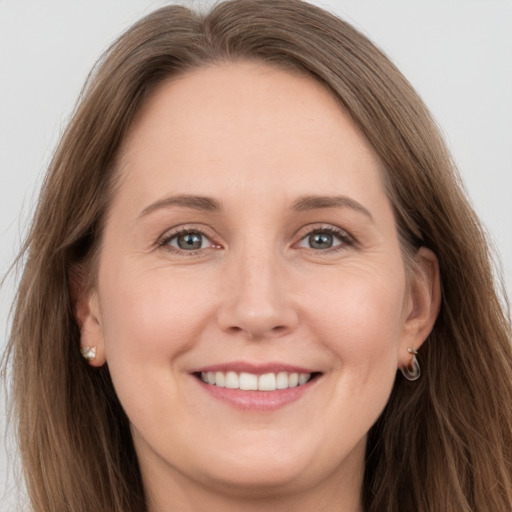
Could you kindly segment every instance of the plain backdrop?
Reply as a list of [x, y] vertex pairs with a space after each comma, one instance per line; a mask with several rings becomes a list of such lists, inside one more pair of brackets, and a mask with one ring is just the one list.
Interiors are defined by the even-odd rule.
[[[390, 56], [417, 89], [437, 119], [461, 172], [473, 204], [487, 228], [499, 256], [508, 294], [512, 293], [512, 0], [326, 0], [314, 2], [335, 12], [357, 26]], [[123, 31], [140, 17], [169, 2], [149, 0], [0, 0], [0, 275], [5, 273], [21, 242], [48, 162], [72, 110], [86, 75], [103, 50]], [[4, 447], [4, 412], [0, 399], [0, 508], [11, 511], [15, 486], [12, 481], [12, 462], [7, 465]], [[8, 327], [8, 311], [13, 298], [14, 280], [10, 278], [3, 286], [0, 296], [0, 352], [4, 346]], [[209, 1], [187, 3], [204, 7]]]

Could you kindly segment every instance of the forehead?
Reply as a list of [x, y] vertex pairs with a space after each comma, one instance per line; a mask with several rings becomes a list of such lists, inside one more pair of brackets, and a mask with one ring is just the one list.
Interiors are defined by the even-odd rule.
[[332, 192], [342, 175], [346, 183], [363, 179], [374, 184], [382, 191], [381, 178], [383, 173], [380, 162], [349, 116], [343, 111], [334, 95], [319, 83], [304, 75], [256, 62], [239, 62], [214, 65], [192, 71], [162, 83], [145, 104], [134, 123], [124, 144], [119, 165], [123, 180], [144, 192], [148, 176], [154, 177], [153, 186], [168, 188], [165, 193], [181, 192], [210, 193], [225, 179], [233, 186], [255, 189], [271, 184], [276, 189], [293, 184], [298, 194], [311, 193], [312, 179], [322, 194]]

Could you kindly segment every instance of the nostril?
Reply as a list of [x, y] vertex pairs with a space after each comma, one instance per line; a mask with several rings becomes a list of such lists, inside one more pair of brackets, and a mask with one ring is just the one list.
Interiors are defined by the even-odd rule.
[[282, 325], [278, 325], [265, 331], [247, 330], [247, 335], [249, 339], [254, 340], [268, 338], [277, 338], [285, 335], [285, 334], [291, 330], [286, 326]]
[[271, 333], [278, 336], [285, 334], [289, 329], [285, 326], [283, 325], [280, 325], [275, 327], [271, 330]]

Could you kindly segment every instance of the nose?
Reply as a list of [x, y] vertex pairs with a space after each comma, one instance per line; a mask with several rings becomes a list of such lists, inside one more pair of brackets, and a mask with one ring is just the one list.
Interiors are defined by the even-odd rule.
[[224, 276], [224, 281], [222, 285], [222, 300], [218, 312], [218, 322], [221, 329], [227, 332], [241, 334], [250, 340], [280, 337], [292, 332], [298, 324], [298, 314], [293, 298], [293, 284], [285, 267], [285, 262], [279, 262], [279, 256], [274, 254], [264, 255], [239, 255], [235, 262], [231, 262], [227, 265], [229, 269]]

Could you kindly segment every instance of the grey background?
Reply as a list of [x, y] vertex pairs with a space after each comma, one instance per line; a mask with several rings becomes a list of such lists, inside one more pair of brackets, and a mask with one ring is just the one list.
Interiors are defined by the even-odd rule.
[[[460, 169], [473, 204], [487, 228], [499, 256], [508, 294], [512, 295], [512, 60], [512, 0], [328, 0], [314, 2], [335, 12], [356, 25], [386, 52], [415, 86], [437, 119]], [[0, 0], [0, 276], [5, 272], [19, 247], [34, 205], [40, 183], [55, 146], [70, 114], [87, 73], [101, 53], [114, 38], [141, 16], [169, 2], [150, 0]], [[0, 499], [2, 510], [14, 510], [14, 497], [17, 486], [13, 479], [13, 465], [17, 456], [11, 448], [8, 465], [4, 444], [12, 444], [12, 439], [4, 439], [5, 423], [2, 403], [4, 386], [2, 381], [0, 404]], [[8, 327], [8, 313], [14, 291], [14, 279], [8, 279], [0, 292], [0, 352], [4, 346]], [[205, 6], [211, 1], [196, 2], [192, 5]]]

